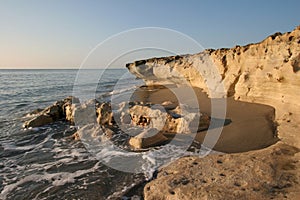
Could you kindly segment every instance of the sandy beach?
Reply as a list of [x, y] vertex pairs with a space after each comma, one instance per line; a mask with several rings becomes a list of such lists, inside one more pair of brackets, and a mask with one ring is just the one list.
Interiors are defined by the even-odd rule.
[[[263, 148], [273, 144], [279, 139], [276, 136], [276, 128], [274, 122], [275, 109], [270, 106], [259, 104], [236, 101], [232, 98], [223, 99], [211, 99], [207, 97], [207, 95], [198, 88], [193, 88], [191, 93], [191, 88], [182, 86], [178, 88], [169, 84], [167, 87], [161, 86], [141, 87], [132, 95], [132, 101], [144, 102], [144, 104], [157, 104], [161, 105], [165, 102], [172, 102], [171, 106], [176, 107], [178, 104], [178, 99], [185, 103], [190, 107], [195, 107], [200, 109], [200, 112], [211, 115], [212, 101], [226, 102], [226, 110], [225, 123], [219, 139], [213, 149], [217, 151], [229, 153], [242, 152]], [[201, 131], [196, 135], [195, 140], [202, 143], [208, 131]], [[198, 105], [194, 104], [198, 101]], [[197, 100], [192, 98], [197, 97]]]

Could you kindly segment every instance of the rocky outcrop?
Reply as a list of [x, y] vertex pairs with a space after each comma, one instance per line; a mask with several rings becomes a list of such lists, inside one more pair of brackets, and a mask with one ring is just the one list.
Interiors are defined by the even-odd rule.
[[211, 199], [215, 200], [234, 199], [298, 199], [299, 191], [295, 190], [298, 184], [295, 172], [297, 170], [295, 161], [291, 157], [299, 151], [296, 148], [279, 143], [270, 148], [241, 154], [233, 154], [211, 155], [204, 158], [194, 157], [185, 157], [178, 160], [160, 170], [156, 179], [147, 184], [144, 188], [144, 196], [146, 200], [165, 200], [169, 199], [192, 200], [202, 200]]
[[35, 116], [31, 119], [25, 122], [23, 125], [24, 128], [35, 127], [37, 127], [49, 124], [61, 119], [65, 119], [71, 122], [73, 122], [73, 113], [74, 107], [73, 103], [79, 103], [79, 99], [71, 96], [69, 97], [68, 97], [63, 100], [55, 102], [54, 104], [42, 110], [37, 110], [34, 114]]
[[[37, 112], [35, 117], [24, 123], [24, 128], [41, 126], [52, 123], [58, 120], [66, 120], [80, 128], [91, 124], [100, 125], [103, 129], [108, 130], [111, 126], [116, 129], [121, 129], [124, 133], [131, 128], [137, 133], [130, 135], [132, 136], [129, 141], [130, 146], [135, 149], [139, 149], [157, 146], [169, 141], [170, 134], [191, 134], [208, 128], [210, 123], [210, 118], [208, 115], [197, 112], [191, 112], [187, 111], [188, 107], [183, 105], [174, 108], [168, 104], [159, 107], [148, 105], [137, 105], [133, 102], [129, 103], [131, 107], [123, 107], [127, 103], [125, 102], [115, 106], [119, 109], [113, 113], [111, 104], [107, 102], [103, 102], [101, 103], [96, 100], [91, 100], [83, 104], [79, 104], [79, 100], [73, 97], [69, 97], [60, 101], [59, 101], [39, 112]], [[72, 138], [79, 139], [81, 136], [76, 133]], [[113, 131], [110, 131], [109, 138], [113, 136]], [[72, 102], [76, 102], [78, 104], [73, 104]]]
[[137, 126], [153, 128], [169, 133], [183, 133], [187, 134], [203, 130], [208, 128], [210, 123], [210, 118], [205, 114], [198, 112], [191, 112], [183, 111], [184, 105], [178, 106], [174, 109], [166, 111], [164, 107], [160, 107], [156, 106], [152, 107], [136, 105], [129, 109], [130, 115], [132, 119], [132, 124]]
[[[136, 76], [145, 80], [148, 85], [155, 84], [165, 85], [166, 84], [191, 84], [192, 86], [201, 88], [212, 97], [231, 96], [238, 100], [243, 101], [261, 103], [275, 107], [278, 122], [287, 117], [294, 118], [289, 122], [291, 126], [298, 128], [300, 113], [300, 103], [299, 99], [300, 93], [299, 86], [300, 88], [300, 25], [294, 31], [282, 34], [277, 33], [268, 37], [260, 43], [243, 46], [238, 46], [228, 49], [209, 50], [193, 55], [173, 56], [165, 58], [154, 58], [127, 64], [129, 71]], [[290, 143], [300, 146], [300, 137], [297, 137], [294, 130], [290, 130], [288, 134], [279, 127], [279, 135]]]
[[169, 141], [170, 137], [175, 134], [189, 134], [197, 132], [208, 128], [210, 123], [210, 118], [208, 115], [198, 112], [187, 112], [187, 109], [184, 105], [178, 106], [175, 108], [166, 110], [163, 106], [148, 106], [136, 105], [129, 109], [129, 112], [132, 120], [132, 124], [143, 128], [142, 132], [136, 136], [132, 137], [129, 141], [129, 143], [133, 148], [137, 149], [146, 148], [159, 145]]
[[165, 167], [161, 168], [158, 174], [158, 178], [147, 184], [144, 190], [145, 199], [268, 199], [299, 199], [300, 193], [299, 179], [300, 175], [300, 168], [299, 164], [300, 156], [299, 150], [300, 146], [299, 128], [300, 120], [300, 66], [300, 26], [291, 32], [285, 33], [275, 33], [259, 43], [215, 50], [209, 49], [197, 54], [191, 55], [174, 56], [162, 58], [153, 58], [135, 62], [125, 65], [131, 73], [145, 81], [147, 85], [166, 85], [170, 84], [183, 85], [189, 85], [203, 89], [212, 98], [232, 97], [236, 100], [269, 105], [275, 108], [276, 112], [277, 133], [281, 140], [278, 144], [261, 150], [245, 153], [218, 155], [209, 155], [204, 158], [192, 157], [182, 158]]

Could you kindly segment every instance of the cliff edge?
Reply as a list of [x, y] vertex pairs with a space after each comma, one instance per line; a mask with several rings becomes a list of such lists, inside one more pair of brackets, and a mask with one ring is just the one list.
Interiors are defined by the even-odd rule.
[[244, 46], [236, 46], [232, 48], [226, 48], [215, 50], [209, 49], [197, 54], [146, 59], [127, 64], [129, 71], [137, 77], [142, 79], [149, 85], [156, 84], [160, 85], [169, 84], [178, 84], [187, 83], [194, 87], [198, 87], [202, 89], [212, 97], [233, 96], [236, 100], [266, 104], [272, 106], [276, 109], [276, 119], [279, 124], [288, 122], [291, 126], [289, 131], [282, 131], [279, 125], [279, 136], [290, 144], [300, 147], [300, 137], [297, 137], [296, 133], [299, 128], [298, 124], [300, 117], [300, 101], [298, 100], [300, 96], [300, 25], [294, 31], [282, 34], [276, 33], [268, 37], [264, 40], [258, 43]]
[[137, 77], [143, 79], [147, 85], [184, 84], [200, 88], [211, 97], [232, 97], [236, 100], [264, 104], [272, 106], [276, 109], [276, 117], [278, 136], [281, 141], [276, 144], [261, 150], [234, 154], [226, 154], [221, 156], [211, 155], [201, 158], [194, 157], [182, 158], [159, 170], [157, 178], [146, 185], [144, 189], [145, 199], [228, 199], [236, 198], [243, 199], [299, 199], [300, 195], [299, 179], [300, 175], [299, 161], [300, 157], [299, 149], [300, 145], [300, 100], [300, 25], [291, 32], [283, 33], [276, 33], [268, 37], [259, 43], [220, 49], [216, 50], [208, 49], [200, 53], [195, 54], [146, 59], [127, 64], [128, 70]]

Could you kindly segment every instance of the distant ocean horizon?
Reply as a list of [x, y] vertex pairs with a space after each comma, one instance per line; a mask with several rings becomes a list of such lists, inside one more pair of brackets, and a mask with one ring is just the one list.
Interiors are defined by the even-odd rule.
[[6, 70], [14, 70], [14, 71], [18, 70], [22, 71], [31, 70], [128, 70], [124, 67], [114, 68], [98, 67], [100, 68], [93, 67], [89, 68], [24, 68], [26, 67], [22, 68], [1, 68], [0, 66], [0, 71], [3, 70], [3, 71]]

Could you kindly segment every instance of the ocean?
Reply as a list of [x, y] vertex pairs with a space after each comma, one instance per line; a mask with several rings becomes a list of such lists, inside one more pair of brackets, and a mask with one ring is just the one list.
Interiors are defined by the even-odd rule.
[[[21, 125], [30, 118], [27, 114], [38, 108], [44, 108], [71, 95], [78, 95], [82, 101], [95, 98], [101, 101], [111, 101], [113, 97], [121, 102], [127, 99], [121, 99], [144, 83], [128, 73], [126, 69], [111, 69], [108, 70], [0, 70], [0, 182], [0, 199], [101, 199], [141, 199], [141, 189], [146, 180], [150, 180], [158, 167], [179, 156], [192, 154], [173, 145], [166, 145], [164, 149], [154, 148], [142, 153], [126, 152], [120, 153], [119, 148], [101, 141], [95, 148], [100, 150], [95, 153], [80, 141], [73, 140], [69, 136], [73, 134], [77, 128], [64, 121], [59, 121], [39, 128], [25, 129]], [[137, 171], [131, 170], [130, 165], [124, 165], [124, 170], [117, 168], [126, 162], [137, 168], [136, 162], [142, 166]], [[108, 165], [105, 161], [113, 159], [114, 166]]]
[[[73, 94], [73, 87], [79, 72], [78, 70], [0, 70], [0, 183], [0, 199], [108, 199], [121, 198], [124, 192], [143, 181], [145, 178], [143, 174], [126, 173], [110, 168], [103, 164], [86, 150], [85, 146], [78, 141], [73, 141], [63, 136], [70, 132], [73, 133], [75, 128], [64, 122], [59, 122], [36, 129], [23, 129], [22, 125], [28, 113], [38, 108], [43, 108], [52, 104], [56, 101], [64, 98]], [[108, 98], [114, 89], [115, 84], [122, 75], [126, 73], [126, 70], [106, 70], [100, 81], [96, 82], [98, 77], [92, 77], [96, 70], [86, 70], [84, 73], [88, 74], [89, 80], [80, 86], [85, 93], [92, 93], [95, 86], [97, 84], [96, 96]], [[136, 82], [133, 76], [129, 81]]]

